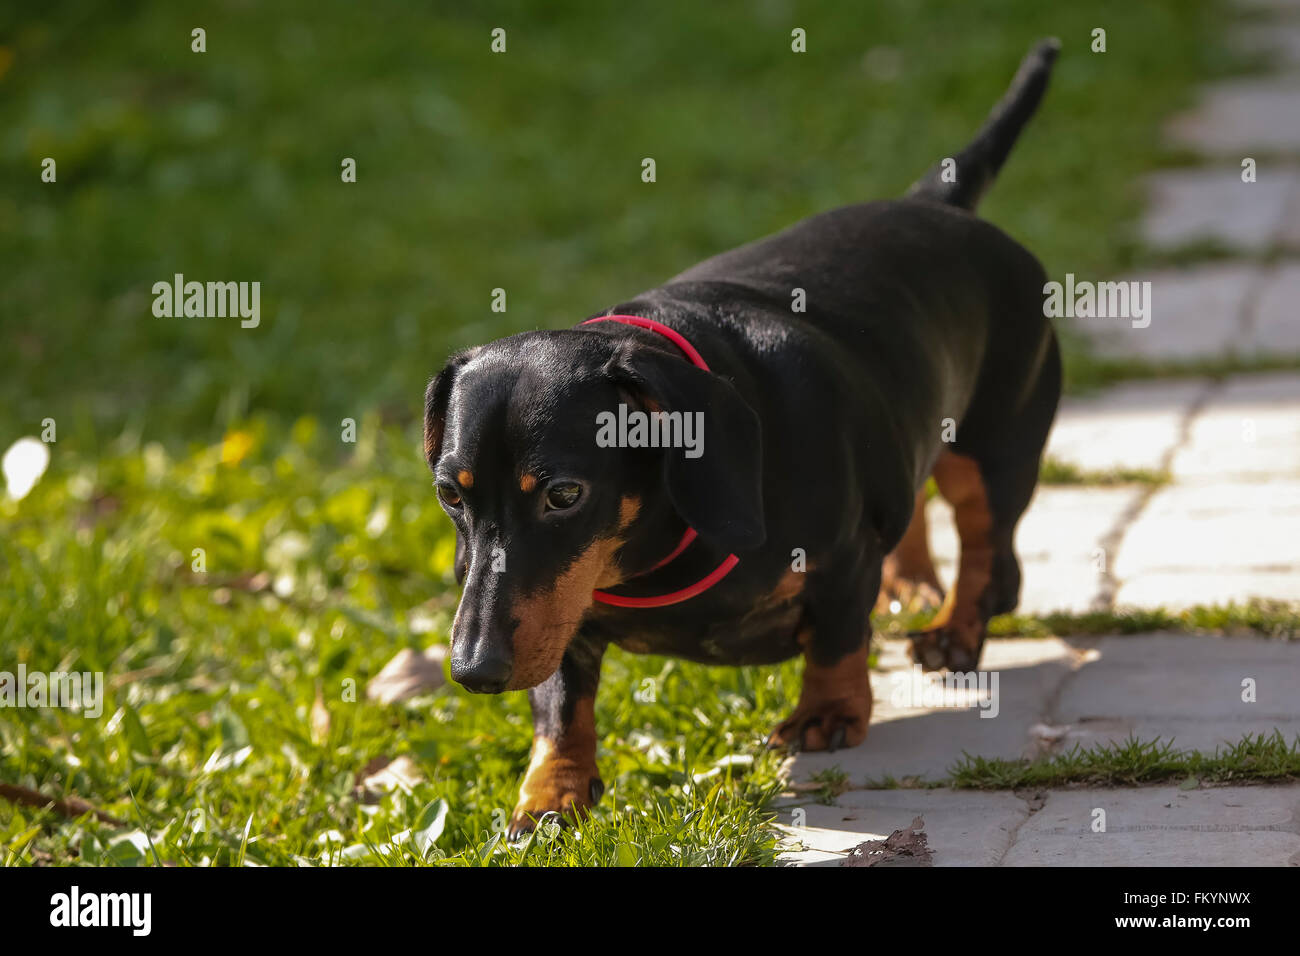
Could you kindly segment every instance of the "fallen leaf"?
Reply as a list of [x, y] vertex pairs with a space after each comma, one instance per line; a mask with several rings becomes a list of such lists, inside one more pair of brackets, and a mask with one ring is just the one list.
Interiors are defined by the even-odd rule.
[[754, 761], [753, 755], [729, 755], [719, 759], [710, 770], [692, 775], [693, 782], [699, 784], [711, 778], [723, 775], [730, 769], [736, 777], [751, 769]]
[[424, 808], [411, 831], [415, 846], [421, 858], [427, 857], [429, 851], [436, 843], [444, 830], [448, 807], [446, 800], [438, 799]]
[[409, 794], [423, 778], [418, 766], [410, 757], [404, 755], [390, 761], [385, 758], [377, 758], [371, 761], [362, 772], [365, 776], [358, 782], [357, 795], [362, 802], [373, 803], [383, 793], [399, 789]]
[[796, 782], [788, 785], [788, 790], [795, 794], [813, 792], [819, 792], [825, 789], [825, 784], [818, 782], [803, 781], [805, 782]]
[[389, 704], [416, 696], [421, 693], [436, 689], [444, 684], [443, 662], [447, 655], [447, 647], [435, 644], [421, 653], [409, 648], [399, 651], [367, 685], [367, 698], [382, 704]]
[[330, 714], [324, 702], [322, 685], [317, 681], [315, 697], [310, 712], [310, 728], [312, 741], [318, 745], [324, 743], [328, 738], [331, 726], [331, 719]]
[[886, 839], [865, 841], [849, 850], [848, 855], [839, 865], [851, 867], [888, 866], [933, 866], [932, 852], [928, 846], [927, 837], [923, 831], [924, 823], [923, 817], [917, 816], [908, 827], [893, 832]]

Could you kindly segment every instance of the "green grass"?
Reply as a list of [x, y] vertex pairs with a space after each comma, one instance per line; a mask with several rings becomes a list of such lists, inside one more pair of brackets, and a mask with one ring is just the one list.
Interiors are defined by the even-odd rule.
[[1159, 608], [1120, 608], [1109, 611], [1031, 615], [1010, 614], [994, 618], [989, 624], [989, 635], [997, 637], [1084, 636], [1162, 632], [1240, 636], [1258, 636], [1289, 640], [1300, 638], [1300, 603], [1266, 600], [1253, 600], [1248, 602], [1208, 606], [1196, 606], [1176, 611]]
[[[393, 708], [367, 702], [363, 685], [398, 649], [444, 639], [455, 603], [451, 536], [419, 457], [418, 419], [423, 386], [451, 349], [534, 326], [559, 327], [665, 279], [701, 258], [846, 201], [892, 195], [969, 139], [1033, 40], [1055, 34], [1066, 44], [1050, 95], [983, 211], [1036, 252], [1051, 273], [1112, 274], [1143, 256], [1130, 231], [1138, 176], [1166, 159], [1149, 131], [1190, 100], [1193, 84], [1239, 66], [1218, 44], [1223, 4], [1209, 0], [1105, 1], [1084, 8], [1011, 0], [996, 17], [961, 0], [835, 5], [666, 2], [640, 11], [561, 0], [529, 7], [493, 1], [431, 13], [427, 5], [386, 0], [364, 5], [56, 1], [0, 11], [0, 347], [0, 449], [56, 420], [51, 470], [23, 502], [0, 502], [0, 669], [103, 671], [109, 684], [104, 714], [96, 720], [57, 710], [0, 710], [0, 781], [55, 797], [80, 796], [125, 825], [0, 802], [0, 860], [7, 862], [216, 863], [769, 864], [776, 838], [766, 821], [778, 760], [760, 745], [798, 697], [798, 667], [715, 669], [610, 652], [597, 706], [606, 797], [590, 822], [514, 850], [496, 838], [513, 803], [531, 737], [525, 695], [475, 698], [452, 686]], [[153, 318], [150, 287], [179, 271], [194, 279], [262, 282], [262, 324]], [[423, 779], [369, 803], [357, 779], [374, 759], [411, 758]], [[902, 59], [897, 76], [865, 68], [869, 48], [893, 48]], [[1086, 39], [1098, 22], [1108, 25], [1111, 52], [1089, 54]], [[508, 54], [488, 53], [490, 29], [508, 28]], [[808, 30], [809, 53], [789, 53], [791, 27]], [[340, 183], [341, 158], [357, 158], [358, 183]], [[189, 52], [192, 27], [208, 30], [208, 53]], [[648, 677], [659, 681], [654, 705], [632, 696]], [[639, 181], [644, 156], [657, 158], [658, 183]], [[45, 156], [58, 161], [57, 184], [38, 177]], [[357, 443], [340, 441], [341, 419], [358, 421]], [[488, 308], [496, 287], [508, 290], [508, 312]], [[752, 765], [718, 769], [734, 753], [753, 755]], [[330, 722], [312, 718], [318, 690]]]
[[[857, 789], [945, 789], [1016, 790], [1035, 788], [1116, 787], [1151, 785], [1177, 780], [1184, 790], [1216, 784], [1271, 783], [1300, 780], [1300, 735], [1289, 744], [1278, 730], [1270, 734], [1247, 735], [1235, 744], [1219, 747], [1211, 754], [1175, 747], [1176, 740], [1155, 739], [1144, 741], [1132, 736], [1123, 741], [1099, 743], [1086, 748], [1077, 744], [1065, 751], [1032, 759], [983, 758], [966, 753], [939, 778], [885, 776], [855, 782], [837, 767], [828, 768], [812, 778], [811, 783], [794, 786], [795, 793], [808, 794], [814, 802], [829, 803], [842, 792]], [[783, 807], [796, 805], [787, 800]]]
[[[991, 618], [988, 628], [989, 636], [1034, 638], [1141, 634], [1160, 632], [1265, 637], [1287, 640], [1300, 639], [1300, 603], [1280, 600], [1255, 599], [1244, 602], [1219, 605], [1200, 605], [1178, 610], [1128, 607], [1086, 612], [1055, 612], [1043, 614], [1007, 614]], [[929, 624], [937, 609], [873, 616], [876, 631], [883, 636], [900, 637]]]
[[[402, 433], [363, 422], [371, 441], [347, 447], [306, 418], [285, 433], [257, 424], [217, 445], [174, 460], [159, 446], [119, 442], [96, 461], [63, 457], [22, 504], [4, 503], [0, 643], [30, 669], [103, 670], [110, 685], [103, 716], [97, 721], [58, 710], [0, 710], [0, 778], [57, 797], [76, 795], [128, 822], [124, 828], [0, 805], [0, 842], [12, 862], [65, 861], [215, 863], [372, 863], [414, 859], [391, 845], [437, 800], [447, 805], [443, 832], [421, 862], [616, 865], [629, 860], [670, 866], [694, 861], [768, 863], [775, 845], [765, 809], [776, 781], [777, 758], [762, 748], [763, 737], [798, 695], [797, 667], [716, 669], [610, 652], [597, 706], [603, 735], [599, 758], [609, 791], [592, 822], [532, 846], [526, 857], [494, 838], [513, 801], [531, 737], [524, 694], [484, 699], [450, 686], [393, 708], [344, 698], [344, 681], [363, 685], [400, 646], [415, 646], [447, 628], [455, 597], [449, 584], [452, 542], [441, 516], [425, 501], [426, 481], [415, 459], [381, 472], [375, 460], [401, 461]], [[1262, 604], [1222, 609], [997, 620], [1024, 633], [1090, 634], [1189, 629], [1246, 630], [1295, 637], [1297, 609]], [[356, 787], [362, 769], [377, 757], [412, 757], [427, 779], [370, 805]], [[313, 732], [311, 710], [318, 686], [331, 721], [326, 733]], [[827, 774], [817, 789], [827, 799], [846, 784], [842, 774]], [[754, 763], [706, 773], [736, 752], [752, 754]], [[268, 573], [271, 587], [247, 587], [251, 567]], [[653, 705], [635, 697], [648, 678], [656, 683]], [[192, 572], [193, 548], [205, 548], [206, 572]]]
[[[363, 685], [399, 648], [427, 642], [426, 632], [445, 633], [456, 598], [450, 579], [453, 542], [443, 518], [427, 499], [428, 482], [417, 460], [397, 454], [406, 439], [395, 431], [363, 426], [372, 442], [341, 447], [308, 419], [285, 434], [258, 425], [220, 445], [174, 460], [157, 445], [120, 445], [95, 461], [64, 459], [18, 507], [6, 501], [0, 556], [0, 645], [11, 650], [6, 668], [104, 671], [107, 685], [103, 716], [96, 720], [53, 708], [0, 710], [0, 780], [59, 797], [73, 794], [130, 823], [129, 831], [84, 819], [72, 823], [0, 802], [0, 843], [15, 861], [55, 860], [204, 862], [330, 862], [345, 847], [387, 846], [436, 800], [446, 801], [446, 824], [429, 861], [512, 863], [521, 856], [493, 839], [513, 805], [532, 734], [525, 694], [473, 697], [450, 685], [396, 707], [368, 702]], [[595, 865], [770, 862], [773, 843], [764, 811], [779, 761], [762, 747], [765, 735], [798, 695], [797, 667], [713, 669], [609, 652], [597, 708], [603, 733], [598, 758], [608, 793], [592, 823], [530, 850], [529, 862]], [[357, 788], [360, 773], [373, 759], [413, 758], [425, 778], [408, 793], [395, 792], [370, 805]], [[325, 733], [314, 729], [310, 710], [319, 686], [330, 720]], [[253, 567], [270, 573], [271, 588], [253, 591], [239, 585]], [[737, 751], [754, 755], [753, 765], [708, 772]], [[340, 862], [396, 861], [398, 855], [357, 851]], [[648, 678], [656, 683], [653, 704], [634, 697]], [[196, 547], [205, 548], [206, 572], [191, 571]], [[154, 849], [125, 835], [148, 832]]]
[[[1164, 158], [1152, 129], [1191, 100], [1193, 84], [1241, 65], [1217, 43], [1225, 6], [1212, 0], [1102, 1], [1079, 7], [1012, 0], [997, 15], [958, 0], [776, 7], [672, 0], [643, 13], [567, 0], [529, 7], [492, 1], [435, 15], [414, 1], [331, 6], [327, 14], [302, 0], [263, 6], [59, 0], [0, 13], [0, 36], [9, 55], [0, 108], [0, 254], [8, 266], [0, 298], [4, 338], [22, 373], [0, 379], [0, 401], [12, 425], [85, 419], [112, 436], [128, 421], [149, 438], [215, 440], [226, 426], [269, 409], [289, 421], [308, 413], [332, 421], [376, 407], [403, 421], [416, 416], [419, 390], [450, 349], [526, 328], [564, 325], [661, 281], [703, 258], [840, 203], [900, 194], [918, 174], [968, 141], [1034, 39], [1056, 34], [1065, 43], [1051, 91], [982, 211], [1040, 255], [1050, 273], [1115, 274], [1143, 256], [1130, 228], [1140, 176]], [[243, 331], [219, 320], [157, 320], [150, 314], [151, 284], [174, 275], [263, 282], [263, 325]], [[893, 48], [901, 59], [897, 75], [863, 65], [870, 48]], [[1090, 30], [1108, 24], [1110, 52], [1090, 53]], [[808, 30], [809, 53], [789, 52], [791, 26]], [[489, 31], [508, 28], [508, 53], [489, 53]], [[190, 29], [208, 29], [208, 53], [189, 52]], [[340, 182], [342, 157], [358, 160], [358, 182]], [[58, 160], [58, 183], [40, 182], [41, 160]], [[658, 182], [640, 182], [640, 161], [656, 157]], [[491, 289], [507, 289], [507, 313], [490, 311]]]
[[1084, 748], [1076, 745], [1068, 751], [1035, 761], [990, 759], [968, 755], [951, 769], [946, 784], [959, 789], [1016, 789], [1032, 787], [1091, 786], [1130, 786], [1179, 780], [1187, 790], [1207, 783], [1276, 782], [1300, 779], [1300, 736], [1289, 744], [1277, 730], [1271, 735], [1246, 736], [1235, 745], [1220, 748], [1213, 754], [1176, 749], [1173, 741], [1156, 740], [1143, 742], [1133, 738], [1121, 742]]
[[1048, 457], [1042, 461], [1039, 480], [1041, 484], [1053, 485], [1106, 486], [1125, 484], [1141, 484], [1157, 486], [1167, 484], [1171, 479], [1167, 472], [1136, 468], [1115, 468], [1101, 471], [1083, 469], [1072, 463]]
[[1221, 380], [1232, 375], [1281, 371], [1300, 371], [1300, 355], [1273, 354], [1244, 356], [1228, 354], [1211, 358], [1184, 360], [1152, 360], [1140, 358], [1111, 358], [1088, 353], [1079, 345], [1067, 361], [1067, 391], [1081, 393], [1095, 390], [1118, 382], [1139, 379], [1163, 379], [1198, 378]]

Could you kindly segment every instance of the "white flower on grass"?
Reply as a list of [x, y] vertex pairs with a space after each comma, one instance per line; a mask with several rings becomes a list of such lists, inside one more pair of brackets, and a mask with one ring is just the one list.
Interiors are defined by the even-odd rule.
[[37, 483], [47, 468], [50, 460], [50, 453], [46, 444], [33, 437], [23, 437], [14, 442], [0, 460], [0, 469], [3, 473], [9, 495], [16, 501], [25, 497]]

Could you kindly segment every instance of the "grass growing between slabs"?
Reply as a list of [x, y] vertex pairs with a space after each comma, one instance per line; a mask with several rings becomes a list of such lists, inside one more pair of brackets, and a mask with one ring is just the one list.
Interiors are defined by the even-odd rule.
[[1048, 457], [1043, 460], [1040, 470], [1039, 483], [1043, 485], [1096, 486], [1110, 486], [1128, 484], [1140, 484], [1156, 486], [1167, 484], [1172, 480], [1168, 472], [1151, 469], [1137, 468], [1115, 468], [1103, 470], [1086, 470], [1070, 462]]
[[[1300, 603], [1257, 599], [1242, 603], [1198, 606], [1177, 610], [1126, 607], [1090, 612], [1058, 612], [1034, 615], [1013, 613], [995, 617], [989, 622], [988, 635], [995, 638], [1020, 637], [1026, 638], [1071, 637], [1168, 633], [1260, 637], [1289, 641], [1300, 639]], [[929, 624], [937, 609], [873, 616], [876, 633], [888, 637], [902, 637]]]
[[1036, 616], [1011, 614], [994, 618], [989, 624], [989, 635], [995, 637], [1058, 637], [1164, 633], [1206, 634], [1265, 637], [1283, 640], [1300, 639], [1300, 604], [1284, 601], [1254, 600], [1243, 603], [1193, 607], [1175, 611], [1158, 608], [1119, 608], [1114, 610], [1078, 613], [1054, 613]]
[[1088, 393], [1123, 381], [1159, 379], [1202, 379], [1221, 380], [1230, 376], [1272, 372], [1300, 372], [1300, 355], [1273, 354], [1227, 355], [1196, 359], [1160, 359], [1109, 357], [1095, 354], [1081, 341], [1065, 347], [1067, 377], [1066, 393]]
[[1034, 761], [990, 759], [968, 755], [950, 770], [946, 785], [961, 789], [1016, 789], [1029, 787], [1090, 786], [1129, 786], [1178, 780], [1188, 790], [1207, 783], [1276, 782], [1300, 780], [1300, 736], [1290, 743], [1277, 731], [1270, 735], [1247, 736], [1234, 745], [1219, 748], [1212, 754], [1177, 749], [1174, 741], [1155, 740], [1145, 742], [1134, 739], [1087, 748], [1076, 746], [1064, 752]]
[[890, 775], [857, 782], [837, 766], [828, 767], [793, 789], [817, 803], [830, 804], [843, 792], [858, 789], [944, 789], [1018, 790], [1024, 788], [1121, 787], [1159, 784], [1177, 780], [1183, 789], [1195, 789], [1203, 785], [1300, 781], [1300, 736], [1289, 743], [1278, 730], [1270, 734], [1247, 735], [1235, 744], [1220, 747], [1212, 754], [1177, 748], [1176, 741], [1157, 738], [1146, 742], [1136, 738], [1084, 747], [1077, 744], [1063, 752], [1034, 759], [1009, 760], [964, 754], [941, 778], [929, 780], [916, 777], [897, 778]]

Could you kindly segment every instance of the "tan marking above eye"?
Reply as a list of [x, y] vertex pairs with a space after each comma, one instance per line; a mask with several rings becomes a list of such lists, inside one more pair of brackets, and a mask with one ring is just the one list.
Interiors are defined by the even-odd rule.
[[520, 478], [519, 483], [520, 490], [526, 493], [530, 493], [536, 488], [537, 482], [536, 476], [525, 472]]
[[463, 488], [472, 488], [474, 483], [474, 477], [472, 472], [467, 469], [463, 469], [458, 472], [457, 476], [457, 480]]

